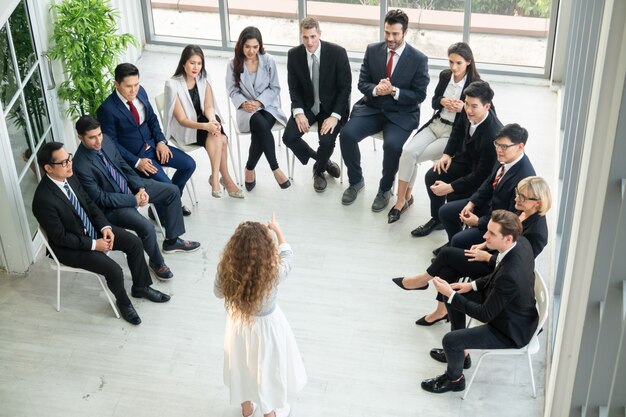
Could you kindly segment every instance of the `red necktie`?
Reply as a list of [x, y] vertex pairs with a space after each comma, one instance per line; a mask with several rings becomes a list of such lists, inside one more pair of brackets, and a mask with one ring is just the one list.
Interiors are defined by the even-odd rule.
[[494, 189], [496, 188], [500, 180], [504, 174], [505, 166], [503, 163], [497, 174], [492, 184]]
[[393, 65], [393, 58], [395, 54], [395, 51], [391, 50], [390, 49], [389, 54], [390, 54], [389, 59], [387, 63], [386, 72], [386, 78], [390, 78], [391, 76]]
[[127, 101], [130, 111], [133, 116], [135, 120], [138, 125], [140, 124], [140, 119], [139, 114], [137, 109], [132, 102], [133, 101]]

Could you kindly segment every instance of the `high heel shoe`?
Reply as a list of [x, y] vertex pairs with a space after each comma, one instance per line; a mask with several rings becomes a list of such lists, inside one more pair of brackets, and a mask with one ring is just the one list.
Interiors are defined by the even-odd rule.
[[[253, 181], [249, 182], [244, 179], [244, 183], [245, 187], [248, 192], [252, 191], [256, 185], [256, 175], [254, 175], [254, 177]], [[252, 171], [253, 173], [255, 172], [253, 171]]]
[[[219, 191], [216, 191], [212, 189], [212, 191], [211, 193], [214, 198], [221, 198], [222, 193], [221, 186]], [[209, 180], [209, 182], [212, 188], [212, 175], [210, 175]], [[222, 183], [222, 179], [220, 177], [220, 183]]]
[[440, 318], [435, 320], [432, 322], [428, 322], [426, 319], [426, 315], [419, 319], [415, 322], [416, 325], [425, 326], [431, 326], [438, 322], [445, 320], [447, 322], [449, 322], [449, 318], [447, 314], [446, 315]]
[[406, 288], [403, 283], [402, 280], [403, 282], [404, 277], [398, 277], [396, 278], [392, 278], [392, 281], [397, 285], [404, 290], [425, 290], [429, 287], [429, 283], [426, 283], [426, 285], [421, 287], [413, 288]]
[[233, 192], [227, 191], [229, 196], [233, 198], [244, 199], [245, 197], [245, 195], [241, 189], [236, 189], [238, 190]]
[[279, 184], [280, 188], [282, 189], [286, 189], [290, 187], [291, 185], [291, 184], [290, 180], [288, 180], [284, 182]]

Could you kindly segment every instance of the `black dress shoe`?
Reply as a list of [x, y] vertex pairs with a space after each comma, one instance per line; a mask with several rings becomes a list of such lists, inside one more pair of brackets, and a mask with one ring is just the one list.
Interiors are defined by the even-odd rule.
[[432, 231], [437, 230], [442, 230], [444, 225], [440, 222], [432, 217], [428, 222], [423, 225], [419, 226], [410, 232], [413, 237], [421, 237], [429, 235]]
[[291, 184], [290, 180], [288, 180], [280, 184], [279, 185], [281, 189], [286, 189], [290, 187], [291, 185]]
[[187, 206], [182, 206], [182, 210], [183, 216], [188, 216], [192, 214], [191, 210], [186, 207]]
[[329, 160], [326, 167], [326, 172], [331, 176], [335, 178], [339, 178], [341, 173], [340, 168], [338, 164], [330, 160]]
[[121, 316], [125, 320], [130, 323], [134, 325], [138, 325], [141, 323], [141, 319], [131, 303], [127, 305], [121, 305], [116, 302], [118, 308]]
[[131, 295], [136, 298], [146, 298], [152, 302], [161, 303], [169, 301], [171, 297], [170, 296], [152, 288], [149, 286], [141, 288], [142, 287], [135, 287], [133, 286], [131, 290]]
[[[447, 363], [447, 358], [446, 358], [444, 350], [440, 348], [433, 348], [430, 352], [430, 356], [437, 361], [444, 363]], [[471, 358], [469, 354], [465, 356], [463, 368], [468, 370], [471, 366]]]
[[443, 249], [446, 247], [450, 246], [450, 243], [448, 242], [443, 245], [439, 247], [432, 251], [433, 255], [437, 256], [441, 251]]
[[319, 193], [324, 192], [327, 186], [327, 182], [324, 176], [324, 173], [319, 174], [321, 173], [314, 172], [313, 176], [314, 180], [313, 186], [315, 191]]
[[398, 277], [396, 278], [392, 278], [392, 281], [401, 288], [405, 290], [424, 290], [428, 288], [429, 286], [428, 282], [425, 286], [411, 289], [405, 287], [402, 282], [404, 278], [402, 277]]
[[457, 381], [453, 381], [445, 374], [433, 378], [422, 381], [421, 386], [424, 390], [434, 393], [444, 393], [450, 391], [458, 392], [459, 391], [463, 391], [465, 388], [465, 379], [463, 373]]
[[440, 321], [446, 320], [444, 321], [448, 322], [449, 320], [447, 313], [446, 315], [432, 322], [428, 322], [426, 319], [426, 315], [416, 321], [415, 323], [416, 325], [425, 326], [431, 326]]

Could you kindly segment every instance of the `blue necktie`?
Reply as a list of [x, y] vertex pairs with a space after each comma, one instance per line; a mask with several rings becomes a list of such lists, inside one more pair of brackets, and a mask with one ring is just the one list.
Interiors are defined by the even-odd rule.
[[72, 191], [69, 186], [67, 182], [65, 182], [64, 187], [66, 191], [68, 197], [75, 211], [80, 217], [86, 231], [89, 236], [93, 239], [97, 239], [97, 235], [94, 227], [93, 226], [86, 213], [81, 206], [77, 198]]
[[98, 151], [97, 154], [101, 159], [106, 169], [107, 169], [114, 181], [118, 186], [121, 192], [125, 194], [132, 194], [128, 187], [127, 181], [123, 175], [117, 170], [113, 164], [109, 163], [105, 155], [102, 151]]

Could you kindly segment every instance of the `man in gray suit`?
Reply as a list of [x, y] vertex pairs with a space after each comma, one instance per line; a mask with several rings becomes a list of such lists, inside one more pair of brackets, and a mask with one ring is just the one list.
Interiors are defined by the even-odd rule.
[[166, 237], [162, 246], [164, 253], [183, 252], [191, 252], [199, 249], [200, 243], [181, 239], [179, 236], [185, 233], [183, 214], [180, 208], [180, 192], [177, 186], [146, 178], [141, 178], [125, 161], [118, 151], [114, 143], [107, 137], [103, 137], [99, 121], [90, 115], [83, 115], [76, 123], [76, 129], [81, 142], [74, 158], [74, 168], [83, 187], [89, 196], [99, 207], [111, 223], [117, 226], [134, 231], [142, 241], [144, 249], [148, 255], [150, 268], [160, 280], [169, 280], [174, 276], [166, 264], [159, 248], [154, 227], [150, 222], [137, 211], [137, 207], [146, 206], [149, 202], [154, 203], [165, 228]]
[[428, 60], [425, 55], [404, 41], [408, 26], [408, 16], [402, 10], [391, 10], [386, 14], [384, 28], [386, 41], [368, 45], [360, 71], [358, 87], [364, 97], [354, 105], [350, 119], [341, 131], [340, 138], [341, 151], [348, 171], [349, 185], [342, 196], [342, 204], [347, 205], [354, 203], [358, 192], [365, 186], [360, 163], [360, 153], [358, 143], [365, 138], [381, 131], [383, 132], [383, 169], [377, 195], [371, 209], [376, 212], [382, 211], [389, 203], [391, 188], [397, 171], [402, 148], [412, 131], [418, 127], [420, 114], [420, 103], [425, 99], [427, 86], [430, 80], [428, 72]]

